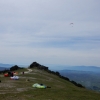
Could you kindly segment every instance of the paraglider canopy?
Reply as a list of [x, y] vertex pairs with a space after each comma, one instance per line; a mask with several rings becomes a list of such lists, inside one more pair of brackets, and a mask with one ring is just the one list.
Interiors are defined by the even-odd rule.
[[70, 23], [71, 26], [73, 23]]
[[12, 76], [14, 77], [10, 77], [10, 79], [14, 80], [18, 80], [20, 78], [17, 76]]
[[6, 77], [9, 77], [9, 74], [7, 73], [3, 75]]
[[45, 88], [47, 87], [43, 84], [40, 84], [36, 83], [32, 85], [32, 87], [37, 88]]
[[73, 28], [73, 24], [75, 23], [70, 23], [70, 24]]

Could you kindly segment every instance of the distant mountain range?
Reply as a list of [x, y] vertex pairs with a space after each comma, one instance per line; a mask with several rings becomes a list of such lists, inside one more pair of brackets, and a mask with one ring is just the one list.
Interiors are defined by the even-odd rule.
[[59, 70], [62, 71], [70, 70], [79, 71], [87, 71], [96, 72], [100, 72], [100, 67], [94, 66], [72, 66], [68, 67], [64, 68], [66, 69]]
[[12, 64], [6, 64], [0, 63], [0, 71], [7, 69], [8, 69], [14, 65]]
[[5, 67], [0, 67], [0, 71], [2, 71], [6, 69], [10, 69]]
[[8, 69], [14, 65], [8, 64], [6, 64], [0, 63], [0, 71], [7, 69]]
[[[8, 69], [17, 64], [6, 64], [0, 63], [0, 71], [3, 70]], [[28, 65], [17, 65], [20, 67], [28, 67]]]
[[95, 90], [100, 92], [100, 76], [99, 78], [100, 74], [100, 67], [92, 66], [74, 66], [72, 67], [66, 67], [66, 69], [64, 70], [59, 70], [60, 74], [64, 76], [69, 78], [70, 80], [74, 80], [76, 82], [81, 84], [87, 88], [90, 89]]
[[11, 67], [15, 64], [6, 64], [0, 63], [0, 67]]

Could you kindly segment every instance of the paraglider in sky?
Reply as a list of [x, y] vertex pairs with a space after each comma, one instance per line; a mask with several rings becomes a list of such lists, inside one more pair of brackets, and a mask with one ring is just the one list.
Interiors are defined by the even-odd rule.
[[71, 26], [73, 23], [70, 23]]
[[73, 28], [73, 24], [75, 23], [70, 23], [70, 24]]

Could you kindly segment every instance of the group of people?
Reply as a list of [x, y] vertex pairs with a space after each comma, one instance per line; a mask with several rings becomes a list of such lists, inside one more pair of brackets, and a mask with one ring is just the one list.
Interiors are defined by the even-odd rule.
[[15, 72], [8, 72], [8, 75], [12, 77], [13, 77]]

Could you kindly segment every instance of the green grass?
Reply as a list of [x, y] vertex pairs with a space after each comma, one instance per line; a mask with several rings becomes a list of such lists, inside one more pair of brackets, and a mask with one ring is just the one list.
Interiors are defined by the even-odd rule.
[[[23, 74], [19, 74], [20, 79], [18, 80], [10, 80], [10, 78], [8, 77], [3, 77], [3, 75], [0, 75], [0, 78], [2, 82], [0, 84], [0, 100], [100, 100], [100, 93], [99, 93], [82, 88], [77, 87], [71, 83], [67, 81], [62, 79], [57, 76], [44, 71], [43, 70], [33, 69], [33, 72], [27, 74], [21, 75]], [[40, 89], [34, 88], [31, 86], [35, 83], [42, 83], [46, 85], [51, 87], [52, 88]], [[25, 71], [27, 70], [25, 69], [21, 70], [18, 70], [18, 72]], [[26, 81], [26, 79], [28, 79], [31, 81]]]

